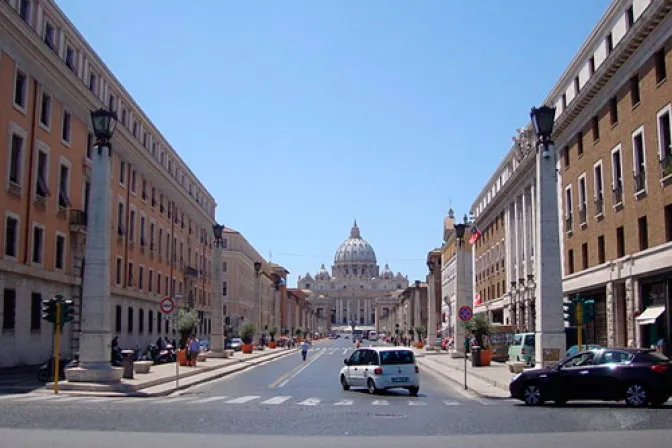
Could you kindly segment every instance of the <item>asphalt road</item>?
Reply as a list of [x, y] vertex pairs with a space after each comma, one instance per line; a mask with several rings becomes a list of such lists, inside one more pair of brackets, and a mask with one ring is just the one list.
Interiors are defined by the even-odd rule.
[[[317, 343], [306, 362], [301, 361], [300, 355], [291, 355], [185, 391], [178, 396], [151, 398], [125, 398], [57, 397], [31, 394], [23, 396], [0, 396], [0, 447], [21, 429], [40, 430], [65, 429], [71, 431], [112, 431], [116, 433], [152, 433], [163, 441], [161, 433], [172, 434], [177, 433], [248, 436], [253, 439], [265, 436], [318, 436], [326, 444], [336, 436], [356, 437], [373, 436], [378, 443], [385, 437], [450, 436], [493, 436], [493, 440], [516, 440], [523, 435], [644, 430], [666, 430], [664, 436], [672, 440], [672, 408], [635, 410], [612, 404], [528, 408], [510, 400], [484, 400], [465, 394], [455, 385], [422, 370], [420, 397], [414, 398], [402, 391], [373, 396], [364, 391], [343, 391], [338, 383], [338, 373], [352, 347], [349, 341], [339, 340]], [[29, 439], [39, 440], [40, 431], [31, 431]], [[649, 431], [641, 434], [653, 435], [659, 433]], [[161, 447], [174, 446], [169, 442]]]

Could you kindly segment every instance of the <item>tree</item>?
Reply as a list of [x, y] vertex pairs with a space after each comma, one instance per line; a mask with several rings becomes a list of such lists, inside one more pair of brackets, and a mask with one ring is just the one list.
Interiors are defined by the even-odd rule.
[[490, 348], [486, 338], [492, 334], [493, 330], [492, 324], [484, 314], [479, 314], [474, 316], [471, 320], [464, 323], [464, 326], [467, 331], [473, 335], [476, 340], [476, 345], [484, 349]]
[[199, 321], [197, 312], [194, 310], [186, 311], [188, 310], [179, 309], [177, 317], [177, 330], [181, 336], [181, 345], [184, 345], [189, 337], [193, 332]]
[[426, 327], [420, 325], [415, 327], [415, 334], [417, 334], [418, 339], [421, 343], [424, 336], [427, 334], [427, 330]]
[[278, 328], [274, 326], [269, 329], [269, 333], [271, 342], [275, 342], [275, 336], [278, 332]]
[[252, 322], [247, 321], [243, 323], [241, 327], [239, 332], [241, 338], [245, 344], [249, 344], [253, 343], [254, 336], [256, 329]]

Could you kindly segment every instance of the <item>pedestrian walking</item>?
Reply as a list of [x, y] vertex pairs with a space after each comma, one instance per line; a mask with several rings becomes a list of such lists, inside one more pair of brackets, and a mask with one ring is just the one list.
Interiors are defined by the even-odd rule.
[[308, 351], [310, 344], [305, 340], [302, 342], [301, 343], [300, 348], [303, 361], [306, 361]]

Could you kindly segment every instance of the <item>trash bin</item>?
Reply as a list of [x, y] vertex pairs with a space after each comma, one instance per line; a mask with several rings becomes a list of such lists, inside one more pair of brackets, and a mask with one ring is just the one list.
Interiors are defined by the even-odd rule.
[[471, 350], [472, 358], [472, 367], [478, 367], [482, 366], [481, 361], [481, 347], [479, 346], [473, 346]]
[[122, 353], [122, 357], [123, 377], [125, 379], [134, 379], [133, 364], [133, 360], [134, 350], [122, 350], [121, 355]]

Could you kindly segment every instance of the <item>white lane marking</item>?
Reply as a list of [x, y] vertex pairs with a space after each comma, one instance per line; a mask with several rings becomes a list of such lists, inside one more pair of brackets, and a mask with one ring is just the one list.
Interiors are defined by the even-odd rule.
[[427, 405], [427, 403], [423, 401], [410, 401], [408, 402], [409, 406], [423, 406]]
[[196, 404], [205, 403], [223, 400], [230, 397], [226, 396], [217, 396], [215, 397], [211, 397], [197, 400], [189, 403], [190, 404]]
[[347, 347], [345, 350], [344, 348], [343, 355], [347, 354], [348, 350]]
[[21, 398], [23, 396], [20, 394], [12, 394], [8, 395], [0, 396], [0, 401], [3, 400], [13, 399], [17, 398]]
[[225, 403], [230, 404], [243, 404], [257, 399], [261, 397], [259, 396], [244, 396], [238, 398], [232, 399], [225, 402]]
[[53, 401], [64, 402], [74, 402], [86, 400], [86, 397], [60, 397], [56, 400]]
[[[114, 402], [124, 400], [119, 398], [103, 397], [99, 397], [101, 398], [94, 398], [87, 400], [87, 403], [110, 402]], [[155, 401], [152, 399], [144, 399], [147, 401]]]
[[443, 401], [444, 405], [449, 406], [453, 406], [460, 405], [460, 403], [456, 401], [446, 400]]
[[275, 396], [260, 403], [262, 404], [275, 405], [280, 404], [290, 399], [292, 397], [290, 396]]
[[377, 406], [385, 406], [389, 405], [389, 402], [386, 400], [374, 400], [372, 403], [372, 405]]
[[298, 403], [300, 405], [313, 406], [317, 405], [322, 401], [320, 400], [322, 399], [313, 397], [314, 398], [309, 398]]
[[185, 396], [187, 397], [166, 398], [165, 401], [166, 402], [173, 403], [185, 401], [194, 399], [192, 398], [194, 397]]
[[352, 405], [354, 401], [352, 400], [341, 400], [335, 403], [334, 402], [334, 406], [348, 406]]
[[22, 397], [15, 400], [17, 402], [23, 402], [40, 401], [40, 400], [44, 401], [51, 400], [55, 398], [59, 398], [55, 395], [37, 395], [39, 396], [34, 396]]
[[291, 380], [301, 373], [301, 372], [307, 368], [321, 356], [324, 352], [321, 352], [308, 361], [306, 364], [291, 375], [286, 379], [279, 384], [278, 384], [277, 388], [281, 388], [285, 386]]

